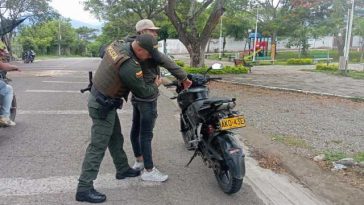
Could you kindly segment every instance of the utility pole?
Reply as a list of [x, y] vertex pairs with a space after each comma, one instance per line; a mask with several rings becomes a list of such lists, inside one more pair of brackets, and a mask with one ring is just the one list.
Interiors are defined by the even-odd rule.
[[256, 20], [255, 31], [254, 41], [253, 50], [253, 57], [252, 61], [255, 62], [256, 54], [256, 50], [257, 36], [257, 32], [258, 16], [258, 6], [257, 8]]
[[222, 58], [222, 43], [223, 45], [222, 40], [222, 15], [220, 18], [220, 30], [219, 45], [219, 60], [223, 59]]
[[355, 6], [355, 0], [352, 0], [352, 7], [348, 9], [348, 13], [347, 28], [345, 38], [344, 55], [342, 60], [345, 62], [340, 62], [340, 70], [343, 70], [346, 74], [347, 72], [349, 60], [350, 44], [352, 30], [353, 18], [354, 10]]
[[58, 55], [61, 56], [61, 38], [62, 40], [61, 33], [61, 28], [60, 21], [61, 21], [59, 18], [58, 24], [59, 34], [58, 38], [59, 36], [58, 40], [59, 38], [58, 45]]

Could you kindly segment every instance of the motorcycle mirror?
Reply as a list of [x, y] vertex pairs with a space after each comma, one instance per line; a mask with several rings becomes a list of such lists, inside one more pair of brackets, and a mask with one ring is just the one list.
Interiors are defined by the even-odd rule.
[[214, 70], [219, 70], [223, 68], [223, 65], [220, 63], [215, 63], [210, 67]]
[[218, 70], [223, 68], [223, 64], [219, 63], [214, 63], [213, 65], [208, 68], [204, 74], [205, 76], [211, 69], [215, 70]]

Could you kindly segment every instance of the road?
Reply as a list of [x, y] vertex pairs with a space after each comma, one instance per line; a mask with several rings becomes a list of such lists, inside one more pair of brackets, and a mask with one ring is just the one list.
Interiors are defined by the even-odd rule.
[[[86, 87], [88, 83], [88, 71], [96, 69], [99, 59], [90, 59], [77, 58], [39, 61], [32, 64], [19, 64], [23, 71], [9, 73], [18, 101], [18, 113], [16, 119], [16, 127], [0, 129], [0, 204], [43, 204], [47, 205], [58, 204], [80, 204], [74, 200], [75, 191], [86, 147], [89, 142], [91, 121], [88, 116], [86, 103], [88, 94], [80, 94], [79, 89]], [[254, 164], [254, 160], [248, 159], [248, 173], [241, 191], [231, 196], [224, 194], [219, 188], [213, 174], [212, 170], [203, 165], [201, 159], [196, 158], [188, 168], [184, 166], [189, 160], [192, 153], [184, 149], [183, 143], [179, 133], [178, 110], [174, 102], [168, 99], [169, 94], [163, 93], [159, 99], [158, 110], [159, 115], [155, 130], [155, 136], [153, 140], [153, 152], [156, 166], [163, 172], [169, 174], [169, 180], [163, 183], [142, 182], [139, 177], [119, 181], [115, 179], [115, 169], [108, 151], [103, 161], [98, 178], [95, 183], [95, 188], [106, 194], [108, 198], [106, 204], [258, 204], [282, 204], [285, 200], [292, 204], [307, 204], [313, 202], [320, 204], [310, 193], [286, 179], [271, 172], [261, 169]], [[133, 164], [133, 158], [130, 141], [128, 137], [130, 129], [131, 109], [130, 103], [126, 103], [123, 109], [119, 114], [125, 139], [124, 147], [129, 157], [129, 164]], [[293, 195], [295, 199], [289, 199], [286, 195]], [[291, 194], [284, 194], [289, 190], [293, 190]], [[269, 187], [281, 186], [281, 189]]]

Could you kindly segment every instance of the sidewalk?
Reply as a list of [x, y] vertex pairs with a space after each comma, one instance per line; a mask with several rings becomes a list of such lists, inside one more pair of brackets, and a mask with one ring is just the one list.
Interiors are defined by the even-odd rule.
[[364, 99], [364, 80], [351, 79], [350, 77], [336, 76], [329, 74], [307, 71], [311, 69], [315, 69], [313, 65], [305, 66], [293, 66], [272, 65], [268, 66], [254, 66], [251, 73], [244, 75], [225, 75], [222, 79], [242, 84], [252, 85], [274, 89], [286, 90], [306, 93], [351, 98]]

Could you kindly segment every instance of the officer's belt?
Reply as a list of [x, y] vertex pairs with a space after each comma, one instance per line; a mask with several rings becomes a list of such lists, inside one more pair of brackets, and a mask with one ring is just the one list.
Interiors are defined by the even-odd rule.
[[121, 108], [123, 101], [122, 99], [118, 98], [114, 98], [108, 97], [103, 94], [97, 90], [93, 85], [90, 92], [95, 98], [98, 103], [105, 107], [112, 108]]

